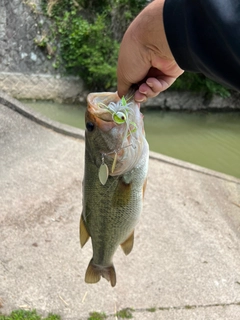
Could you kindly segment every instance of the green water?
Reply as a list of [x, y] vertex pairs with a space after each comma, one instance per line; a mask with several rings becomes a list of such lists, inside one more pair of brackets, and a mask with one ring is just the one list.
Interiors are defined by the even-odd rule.
[[[240, 178], [240, 112], [214, 113], [201, 112], [189, 113], [183, 112], [153, 111], [149, 110], [144, 112], [144, 119], [146, 135], [151, 150], [168, 156], [186, 161]], [[23, 102], [27, 105], [54, 120], [84, 129], [84, 116], [85, 110], [84, 106], [67, 105], [48, 102]]]

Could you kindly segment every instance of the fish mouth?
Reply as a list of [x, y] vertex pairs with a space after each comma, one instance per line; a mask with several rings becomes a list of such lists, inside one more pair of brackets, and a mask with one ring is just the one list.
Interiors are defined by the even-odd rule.
[[137, 163], [141, 157], [143, 151], [145, 138], [143, 126], [142, 115], [139, 110], [139, 106], [134, 102], [120, 99], [117, 93], [105, 92], [100, 93], [90, 93], [87, 98], [88, 105], [86, 115], [86, 122], [92, 122], [98, 129], [97, 133], [95, 136], [95, 141], [100, 141], [98, 147], [98, 151], [101, 156], [102, 162], [105, 162], [109, 168], [109, 174], [112, 176], [117, 176], [131, 170]]
[[113, 93], [107, 92], [103, 92], [99, 93], [89, 93], [87, 99], [88, 104], [89, 104], [98, 108], [99, 104], [101, 103], [107, 105], [111, 102], [115, 102], [115, 103], [119, 101], [120, 99], [117, 93], [118, 92]]
[[87, 118], [91, 121], [95, 121], [94, 122], [100, 129], [104, 131], [108, 131], [110, 130], [117, 125], [113, 120], [111, 112], [110, 112], [105, 108], [100, 107], [104, 105], [106, 106], [111, 102], [116, 102], [120, 100], [120, 99], [116, 93], [103, 92], [101, 93], [90, 93], [87, 98], [88, 107], [87, 108], [87, 113], [86, 120]]
[[116, 127], [116, 123], [112, 120], [112, 116], [108, 112], [100, 113], [98, 111], [97, 115], [95, 109], [93, 106], [89, 105], [87, 109], [85, 123], [90, 122], [92, 123], [101, 130], [101, 131], [106, 132], [110, 131], [112, 128]]
[[[119, 117], [115, 115], [123, 114], [122, 115], [125, 119], [126, 117], [127, 116], [122, 113], [123, 109], [128, 109], [126, 105], [121, 105], [122, 99], [120, 99], [117, 93], [105, 92], [101, 92], [103, 93], [90, 93], [87, 98], [88, 104], [89, 109], [97, 116], [101, 119], [105, 121], [113, 121], [118, 124], [123, 123], [124, 121], [121, 122], [121, 118], [119, 123], [116, 119]], [[126, 100], [124, 99], [125, 103], [127, 104]]]

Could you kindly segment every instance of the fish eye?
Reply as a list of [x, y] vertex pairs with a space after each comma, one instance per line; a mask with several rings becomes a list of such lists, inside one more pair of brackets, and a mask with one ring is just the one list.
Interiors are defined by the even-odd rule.
[[92, 132], [94, 129], [94, 124], [91, 122], [87, 122], [86, 125], [86, 129], [90, 132]]

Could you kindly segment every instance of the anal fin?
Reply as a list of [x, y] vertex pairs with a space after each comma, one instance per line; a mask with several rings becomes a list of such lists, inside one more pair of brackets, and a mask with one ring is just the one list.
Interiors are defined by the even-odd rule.
[[134, 230], [130, 235], [121, 245], [122, 250], [124, 251], [125, 255], [128, 255], [131, 251], [133, 247], [134, 241]]
[[91, 260], [86, 271], [85, 278], [85, 282], [88, 283], [96, 283], [100, 280], [101, 276], [105, 278], [108, 282], [109, 280], [113, 288], [116, 284], [116, 274], [115, 269], [113, 265], [107, 267], [94, 265], [93, 263], [93, 259], [91, 259]]
[[82, 217], [81, 215], [80, 222], [80, 240], [81, 248], [85, 245], [88, 240], [90, 236], [87, 230], [84, 222]]

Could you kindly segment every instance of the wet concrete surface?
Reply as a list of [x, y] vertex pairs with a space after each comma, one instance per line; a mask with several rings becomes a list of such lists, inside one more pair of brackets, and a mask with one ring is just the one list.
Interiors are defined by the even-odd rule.
[[63, 319], [88, 319], [90, 311], [105, 312], [109, 319], [118, 319], [116, 312], [130, 307], [133, 318], [142, 320], [155, 319], [182, 320], [194, 319], [238, 320], [240, 316], [240, 180], [235, 178], [151, 152], [149, 175], [142, 218], [135, 231], [135, 242], [133, 250], [127, 258], [119, 248], [114, 259], [117, 276], [117, 285], [113, 289], [105, 279], [94, 285], [89, 285], [84, 282], [85, 271], [92, 255], [91, 242], [80, 250], [78, 225], [81, 212], [83, 167], [84, 167], [84, 148], [83, 131], [76, 129], [74, 137], [66, 135], [68, 126], [64, 135], [53, 128], [59, 124], [54, 123], [47, 128], [26, 117], [29, 109], [16, 102], [19, 108], [25, 110], [25, 116], [8, 106], [0, 105], [0, 306], [0, 312], [6, 314], [15, 309], [35, 309], [42, 314], [55, 313], [60, 314]]

